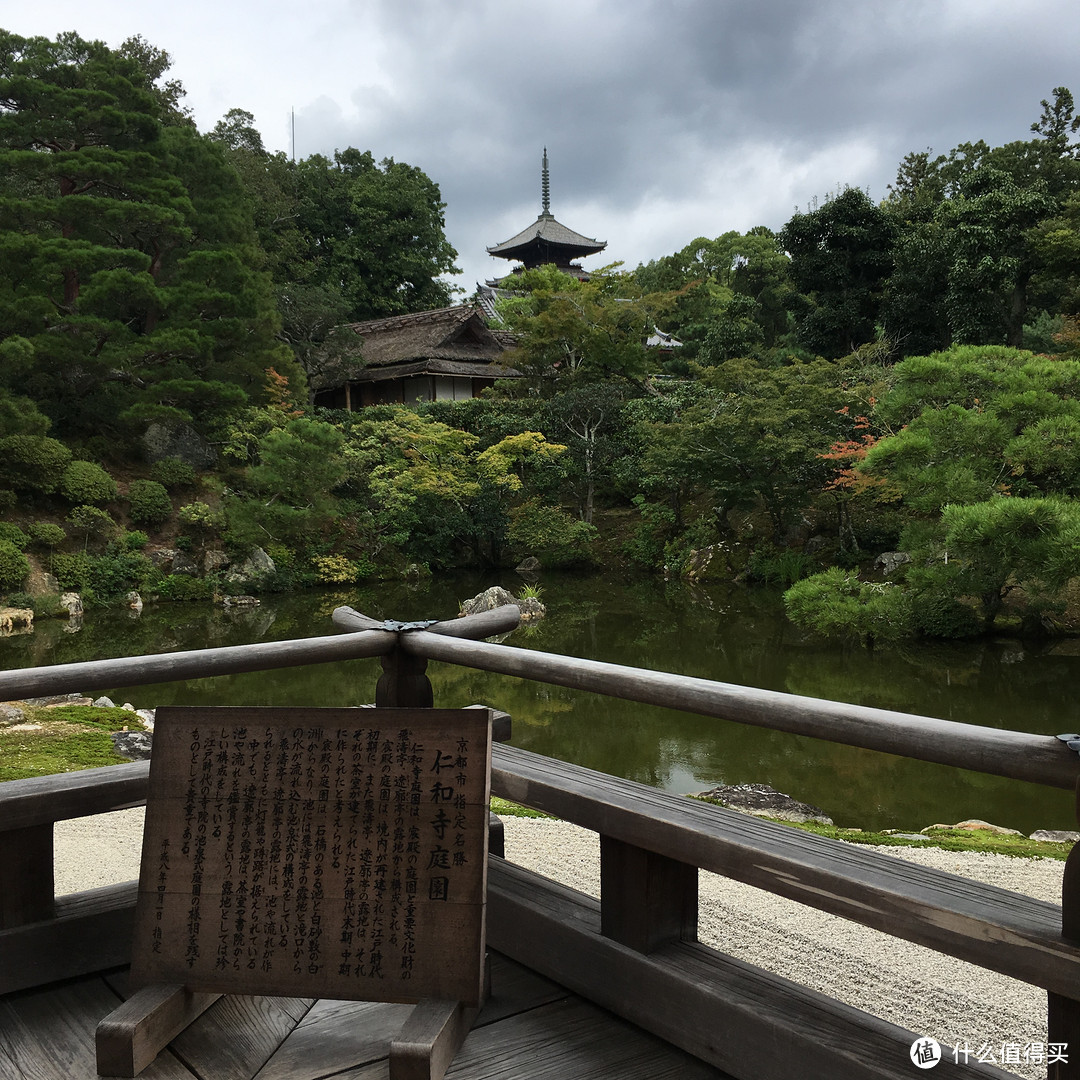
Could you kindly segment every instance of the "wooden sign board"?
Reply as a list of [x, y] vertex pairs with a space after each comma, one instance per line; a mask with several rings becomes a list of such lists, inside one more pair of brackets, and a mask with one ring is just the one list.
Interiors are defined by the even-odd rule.
[[133, 986], [172, 982], [196, 991], [399, 1002], [438, 998], [478, 1004], [482, 988], [491, 722], [489, 709], [161, 708], [156, 715], [131, 974]]

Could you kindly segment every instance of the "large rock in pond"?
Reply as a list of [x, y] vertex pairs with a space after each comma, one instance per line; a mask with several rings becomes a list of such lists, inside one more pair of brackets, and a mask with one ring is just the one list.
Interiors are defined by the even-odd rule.
[[799, 801], [764, 784], [721, 785], [700, 793], [696, 797], [718, 802], [728, 808], [752, 815], [801, 823], [810, 822], [832, 825], [833, 821], [819, 808]]
[[467, 616], [492, 610], [505, 605], [515, 605], [519, 603], [509, 591], [499, 586], [493, 586], [461, 604], [460, 616]]

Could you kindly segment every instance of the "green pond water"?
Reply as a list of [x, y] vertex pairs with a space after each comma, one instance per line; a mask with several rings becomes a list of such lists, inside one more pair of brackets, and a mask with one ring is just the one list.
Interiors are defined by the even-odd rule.
[[[510, 636], [517, 646], [991, 726], [1048, 734], [1080, 730], [1075, 688], [1080, 670], [1080, 640], [1038, 645], [1006, 639], [885, 649], [840, 648], [803, 634], [786, 622], [777, 592], [718, 586], [699, 588], [630, 576], [543, 576], [547, 619]], [[977, 817], [1022, 830], [1075, 827], [1070, 793], [811, 739], [433, 662], [428, 666], [437, 706], [487, 703], [512, 713], [515, 745], [676, 792], [695, 792], [719, 783], [762, 782], [822, 808], [840, 825], [905, 830]], [[405, 620], [453, 617], [460, 601], [495, 583], [517, 590], [517, 576], [443, 577], [416, 587], [383, 583], [349, 591], [266, 598], [259, 608], [231, 612], [206, 604], [148, 604], [139, 618], [124, 611], [92, 611], [77, 633], [61, 621], [41, 621], [33, 633], [0, 639], [0, 666], [10, 668], [332, 634], [332, 608], [346, 603], [373, 617]], [[144, 687], [116, 687], [109, 696], [144, 708], [165, 705], [353, 705], [372, 701], [380, 663], [372, 659]]]

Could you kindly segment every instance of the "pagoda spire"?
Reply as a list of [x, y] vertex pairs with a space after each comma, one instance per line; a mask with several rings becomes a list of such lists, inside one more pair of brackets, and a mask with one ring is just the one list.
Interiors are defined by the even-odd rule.
[[545, 146], [543, 151], [542, 166], [542, 211], [543, 215], [550, 215], [550, 192], [549, 171], [547, 151]]

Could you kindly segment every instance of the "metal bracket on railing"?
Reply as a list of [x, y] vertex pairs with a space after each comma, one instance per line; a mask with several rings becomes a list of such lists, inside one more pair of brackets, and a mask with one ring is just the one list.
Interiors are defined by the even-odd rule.
[[1065, 743], [1072, 750], [1080, 754], [1080, 734], [1062, 734], [1055, 737], [1059, 740]]
[[429, 620], [405, 622], [393, 620], [385, 620], [382, 624], [382, 628], [386, 630], [395, 632], [399, 631], [422, 630], [437, 624], [441, 620]]

